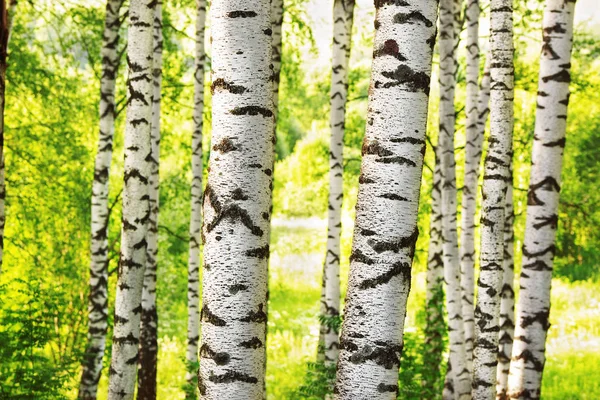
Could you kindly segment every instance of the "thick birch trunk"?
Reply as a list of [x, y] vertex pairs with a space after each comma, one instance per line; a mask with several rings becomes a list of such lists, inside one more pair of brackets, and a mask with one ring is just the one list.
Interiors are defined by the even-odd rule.
[[433, 397], [438, 395], [439, 382], [442, 376], [439, 366], [443, 364], [443, 353], [445, 349], [444, 340], [445, 326], [443, 313], [444, 307], [444, 301], [443, 282], [444, 278], [443, 259], [443, 252], [441, 232], [441, 185], [443, 180], [441, 166], [438, 154], [438, 148], [435, 148], [435, 164], [431, 197], [430, 236], [429, 250], [426, 277], [426, 315], [425, 342], [426, 350], [423, 355], [425, 370], [423, 377], [423, 383], [424, 397]]
[[115, 308], [113, 344], [108, 398], [112, 400], [133, 398], [137, 371], [142, 291], [147, 255], [147, 229], [151, 213], [149, 201], [149, 182], [151, 171], [151, 150], [153, 39], [153, 28], [154, 4], [139, 0], [131, 0], [129, 14], [128, 48], [127, 55], [129, 68], [128, 89], [129, 100], [128, 104], [124, 146], [125, 151], [121, 251]]
[[203, 169], [203, 151], [202, 147], [204, 100], [205, 27], [206, 17], [206, 0], [196, 0], [195, 62], [194, 81], [194, 105], [193, 118], [194, 128], [192, 136], [192, 171], [191, 194], [191, 211], [189, 235], [188, 286], [187, 290], [188, 312], [187, 344], [186, 353], [187, 370], [186, 377], [186, 399], [197, 399], [198, 345], [200, 333], [199, 304], [200, 289], [199, 280], [202, 215]]
[[467, 35], [466, 47], [467, 51], [466, 82], [466, 130], [465, 171], [462, 198], [460, 250], [462, 301], [462, 314], [465, 333], [465, 349], [468, 370], [472, 372], [472, 356], [474, 336], [474, 283], [475, 251], [475, 219], [477, 194], [481, 156], [481, 145], [484, 133], [478, 130], [478, 92], [479, 70], [479, 19], [480, 9], [478, 0], [468, 0], [466, 13]]
[[500, 296], [503, 280], [504, 231], [505, 221], [505, 202], [507, 185], [510, 180], [510, 168], [512, 152], [514, 84], [512, 0], [491, 0], [490, 55], [491, 59], [490, 116], [490, 134], [484, 168], [482, 213], [481, 220], [481, 248], [477, 303], [475, 312], [476, 328], [476, 340], [474, 350], [473, 389], [473, 397], [477, 399], [493, 399], [496, 393], [495, 389], [497, 369]]
[[513, 227], [514, 221], [513, 196], [513, 189], [512, 170], [511, 177], [508, 183], [506, 198], [504, 232], [503, 282], [500, 309], [499, 324], [500, 329], [499, 334], [498, 365], [496, 381], [496, 396], [498, 400], [506, 400], [507, 396], [508, 376], [513, 343], [514, 331], [514, 237]]
[[149, 191], [150, 218], [148, 222], [147, 243], [147, 257], [143, 283], [142, 306], [140, 333], [140, 351], [137, 400], [151, 400], [156, 399], [157, 371], [157, 359], [158, 347], [157, 338], [158, 318], [156, 304], [156, 292], [158, 241], [159, 193], [159, 173], [161, 129], [160, 121], [161, 113], [162, 57], [163, 36], [162, 29], [162, 1], [158, 0], [155, 5], [153, 27], [153, 65], [152, 69], [153, 83], [152, 103], [151, 144]]
[[102, 370], [108, 322], [108, 245], [107, 234], [109, 214], [108, 196], [109, 192], [109, 180], [114, 131], [115, 107], [115, 87], [119, 64], [118, 48], [120, 21], [118, 16], [124, 0], [108, 0], [106, 8], [102, 50], [102, 74], [100, 84], [100, 125], [97, 155], [95, 161], [91, 208], [91, 240], [90, 289], [88, 311], [89, 315], [88, 330], [88, 343], [83, 364], [78, 399], [95, 399], [97, 395], [97, 387]]
[[457, 223], [456, 219], [457, 209], [456, 171], [454, 152], [454, 141], [455, 119], [454, 96], [456, 81], [455, 55], [456, 31], [456, 6], [454, 0], [441, 0], [440, 5], [440, 31], [439, 40], [440, 62], [440, 118], [439, 141], [441, 163], [443, 172], [442, 191], [442, 232], [444, 271], [446, 286], [446, 301], [449, 321], [450, 361], [452, 366], [454, 397], [467, 400], [470, 396], [470, 374], [467, 366], [464, 337], [464, 327], [462, 315], [462, 292], [460, 284], [460, 265], [458, 253]]
[[574, 1], [547, 0], [543, 23], [543, 42], [540, 66], [536, 120], [528, 198], [527, 217], [523, 253], [523, 260], [515, 335], [509, 379], [509, 397], [523, 399], [539, 399], [541, 395], [541, 382], [545, 358], [545, 341], [549, 326], [550, 292], [558, 215], [559, 194], [561, 181], [560, 177], [565, 138], [570, 76], [570, 57], [572, 48]]
[[330, 121], [331, 136], [330, 141], [329, 178], [328, 223], [327, 249], [324, 270], [325, 299], [321, 306], [321, 328], [324, 333], [324, 341], [325, 361], [326, 365], [333, 365], [337, 362], [339, 351], [339, 336], [338, 329], [332, 324], [326, 322], [339, 317], [340, 299], [340, 279], [339, 275], [340, 259], [341, 213], [343, 194], [343, 140], [345, 125], [345, 111], [348, 88], [348, 74], [353, 20], [354, 0], [335, 0], [333, 11], [333, 48], [330, 104], [331, 108]]
[[418, 234], [416, 222], [424, 152], [432, 53], [435, 40], [437, 1], [421, 1], [411, 0], [400, 2], [379, 0], [375, 2], [376, 10], [374, 52], [366, 133], [362, 150], [363, 158], [361, 171], [352, 254], [350, 258], [350, 272], [341, 340], [335, 395], [336, 399], [395, 399], [398, 392], [398, 369], [401, 353], [406, 303], [410, 287], [412, 259]]
[[212, 3], [213, 133], [208, 183], [204, 196], [204, 254], [205, 270], [203, 275], [202, 342], [200, 358], [199, 388], [203, 399], [261, 399], [264, 395], [265, 342], [266, 338], [267, 276], [274, 149], [274, 122], [272, 80], [272, 33], [269, 0], [220, 0]]

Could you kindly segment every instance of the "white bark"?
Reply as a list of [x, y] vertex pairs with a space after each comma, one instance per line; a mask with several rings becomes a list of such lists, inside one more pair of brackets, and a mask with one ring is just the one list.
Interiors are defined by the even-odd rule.
[[186, 381], [188, 385], [186, 389], [186, 398], [191, 399], [197, 398], [198, 345], [200, 333], [199, 304], [200, 289], [199, 280], [202, 215], [203, 169], [203, 152], [202, 145], [204, 101], [204, 82], [205, 44], [206, 0], [196, 0], [195, 60], [194, 83], [194, 105], [193, 118], [194, 128], [192, 136], [192, 171], [191, 194], [191, 210], [189, 236], [188, 283], [187, 293], [188, 310], [188, 320], [186, 358], [187, 366]]
[[149, 193], [148, 185], [151, 167], [149, 160], [151, 153], [152, 84], [153, 22], [154, 9], [153, 4], [142, 0], [131, 0], [129, 14], [128, 49], [127, 54], [129, 70], [128, 85], [128, 103], [124, 145], [125, 151], [121, 254], [115, 306], [114, 331], [108, 398], [112, 400], [133, 398], [137, 370], [141, 307], [141, 299], [147, 248], [147, 227], [150, 216]]
[[159, 193], [159, 172], [161, 129], [160, 121], [161, 113], [162, 57], [163, 38], [162, 27], [162, 0], [158, 0], [155, 5], [153, 24], [153, 64], [152, 71], [153, 81], [151, 135], [151, 146], [149, 188], [149, 199], [150, 215], [148, 223], [147, 242], [147, 257], [144, 275], [142, 298], [142, 308], [140, 332], [140, 351], [137, 400], [151, 400], [156, 399], [157, 359], [158, 347], [157, 338], [158, 318], [156, 304], [156, 292], [158, 241]]
[[490, 91], [490, 134], [487, 153], [484, 165], [483, 196], [481, 223], [481, 235], [480, 274], [478, 284], [477, 306], [475, 310], [476, 340], [474, 350], [473, 389], [473, 397], [477, 399], [494, 399], [496, 393], [495, 389], [497, 370], [500, 295], [503, 279], [504, 229], [505, 221], [505, 203], [507, 184], [510, 179], [510, 166], [512, 153], [514, 83], [512, 0], [491, 0], [490, 51], [491, 84]]
[[271, 21], [272, 25], [271, 29], [272, 33], [272, 54], [273, 76], [273, 93], [274, 105], [275, 121], [277, 121], [278, 112], [280, 76], [282, 51], [282, 29], [284, 9], [284, 0], [271, 0]]
[[212, 3], [212, 47], [213, 135], [208, 182], [204, 196], [204, 257], [202, 325], [202, 345], [200, 351], [199, 389], [203, 399], [261, 399], [264, 394], [264, 382], [267, 292], [267, 267], [269, 252], [270, 217], [274, 152], [274, 124], [272, 78], [270, 66], [272, 62], [270, 0], [220, 0]]
[[444, 274], [446, 285], [446, 302], [447, 306], [450, 349], [450, 364], [452, 365], [454, 397], [458, 399], [470, 399], [470, 376], [466, 360], [466, 356], [462, 310], [462, 292], [460, 284], [460, 265], [458, 251], [457, 224], [456, 218], [457, 210], [456, 167], [454, 152], [455, 115], [454, 94], [456, 83], [456, 67], [455, 44], [459, 38], [455, 38], [456, 28], [456, 3], [452, 0], [441, 0], [440, 5], [440, 31], [439, 40], [440, 62], [440, 112], [439, 139], [440, 155], [443, 173], [442, 190], [442, 233], [444, 268]]
[[466, 80], [466, 142], [464, 174], [464, 182], [462, 196], [460, 251], [462, 302], [462, 313], [465, 335], [465, 350], [468, 370], [472, 372], [472, 356], [474, 336], [474, 283], [475, 251], [475, 222], [476, 204], [481, 156], [481, 144], [483, 137], [483, 132], [478, 130], [478, 92], [479, 70], [479, 19], [480, 9], [478, 0], [468, 0], [466, 13], [467, 39], [466, 45], [467, 53]]
[[102, 74], [100, 82], [100, 111], [98, 148], [95, 161], [91, 206], [91, 235], [90, 290], [88, 310], [89, 315], [88, 330], [88, 343], [83, 364], [78, 399], [95, 399], [97, 395], [97, 388], [102, 369], [108, 323], [108, 245], [107, 234], [109, 214], [108, 196], [109, 192], [109, 180], [114, 131], [115, 107], [115, 87], [119, 64], [118, 48], [120, 20], [118, 16], [124, 0], [108, 0], [106, 7], [105, 23], [101, 53], [102, 59]]
[[398, 391], [398, 367], [401, 354], [406, 303], [410, 287], [411, 265], [418, 233], [416, 222], [424, 151], [432, 55], [436, 29], [437, 1], [408, 0], [402, 2], [378, 0], [376, 6], [374, 53], [365, 139], [362, 150], [363, 157], [356, 214], [356, 220], [344, 320], [341, 338], [335, 397], [339, 399], [395, 399]]
[[496, 378], [496, 399], [503, 400], [507, 399], [508, 376], [513, 343], [514, 331], [514, 236], [513, 228], [514, 220], [512, 170], [511, 177], [508, 183], [506, 199], [504, 230], [503, 284], [501, 294], [501, 300], [499, 322], [500, 331], [499, 333], [498, 366]]
[[547, 0], [543, 22], [543, 42], [540, 66], [536, 119], [528, 199], [527, 216], [520, 283], [520, 293], [517, 309], [516, 327], [509, 378], [509, 397], [523, 399], [539, 399], [541, 395], [541, 382], [545, 358], [545, 341], [549, 326], [550, 294], [556, 231], [558, 220], [557, 214], [561, 181], [560, 177], [565, 138], [570, 76], [570, 57], [572, 48], [574, 1]]
[[[340, 299], [340, 279], [339, 274], [340, 260], [341, 214], [343, 195], [343, 141], [345, 125], [345, 112], [348, 89], [348, 74], [353, 20], [354, 0], [335, 0], [333, 11], [333, 46], [332, 69], [330, 99], [330, 127], [331, 131], [330, 144], [329, 173], [328, 222], [328, 231], [324, 275], [325, 294], [324, 303], [321, 303], [321, 313], [325, 320], [329, 320], [339, 317]], [[325, 364], [333, 365], [337, 362], [339, 351], [339, 332], [330, 324], [322, 324], [321, 328], [324, 333]]]

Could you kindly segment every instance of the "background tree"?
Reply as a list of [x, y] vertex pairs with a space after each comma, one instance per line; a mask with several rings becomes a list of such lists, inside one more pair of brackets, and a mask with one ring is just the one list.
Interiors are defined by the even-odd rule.
[[116, 110], [115, 106], [116, 82], [121, 56], [118, 51], [119, 31], [122, 22], [120, 13], [124, 0], [108, 0], [106, 6], [105, 21], [101, 54], [102, 66], [102, 75], [100, 81], [100, 125], [91, 197], [91, 238], [90, 287], [88, 311], [88, 344], [83, 365], [78, 397], [82, 399], [96, 399], [97, 387], [102, 371], [108, 325], [108, 272], [109, 256], [108, 227], [110, 214], [109, 209], [109, 180], [113, 149]]
[[437, 19], [437, 1], [408, 2], [408, 9], [393, 2], [377, 1], [376, 6], [376, 29], [366, 132], [362, 150], [362, 161], [348, 288], [340, 346], [341, 350], [337, 371], [336, 398], [343, 399], [357, 398], [394, 399], [398, 391], [398, 367], [401, 354], [406, 302], [410, 286], [411, 266], [418, 234], [417, 226], [418, 204], [424, 150], [432, 51], [435, 40], [435, 23]]
[[186, 393], [186, 398], [194, 400], [197, 396], [198, 344], [200, 337], [199, 303], [200, 289], [200, 279], [199, 275], [200, 263], [200, 253], [202, 218], [203, 164], [202, 138], [203, 130], [204, 96], [204, 77], [205, 73], [204, 66], [206, 56], [204, 43], [205, 39], [206, 0], [196, 0], [195, 43], [194, 100], [194, 111], [193, 118], [194, 128], [192, 136], [192, 164], [191, 201], [191, 212], [189, 232], [188, 284], [187, 291], [187, 307], [188, 315], [186, 360], [187, 364], [186, 379], [187, 384]]
[[511, 398], [529, 399], [541, 397], [541, 382], [545, 359], [545, 346], [550, 308], [550, 291], [558, 216], [557, 216], [566, 128], [567, 110], [569, 99], [570, 65], [573, 36], [574, 1], [547, 0], [543, 23], [543, 42], [540, 65], [535, 128], [531, 172], [527, 202], [527, 218], [523, 250], [523, 257], [515, 335], [509, 379], [509, 394]]
[[151, 143], [153, 63], [153, 29], [154, 3], [148, 3], [142, 0], [130, 0], [127, 56], [129, 69], [127, 117], [125, 132], [125, 154], [121, 250], [115, 307], [113, 342], [110, 372], [109, 399], [133, 399], [138, 361], [138, 349], [140, 342], [140, 318], [142, 311], [141, 301], [148, 246], [147, 230], [151, 212], [149, 201], [149, 182], [151, 171], [151, 164], [148, 156], [152, 154]]
[[[209, 173], [204, 205], [204, 256], [202, 326], [202, 343], [200, 354], [199, 390], [203, 398], [216, 399], [242, 397], [252, 399], [262, 398], [264, 389], [267, 291], [267, 266], [269, 255], [269, 238], [273, 165], [274, 159], [274, 128], [273, 97], [270, 66], [272, 62], [270, 4], [269, 0], [257, 0], [246, 3], [242, 9], [237, 1], [224, 0], [212, 3], [212, 53], [213, 131]], [[232, 69], [230, 65], [239, 65], [243, 68]]]

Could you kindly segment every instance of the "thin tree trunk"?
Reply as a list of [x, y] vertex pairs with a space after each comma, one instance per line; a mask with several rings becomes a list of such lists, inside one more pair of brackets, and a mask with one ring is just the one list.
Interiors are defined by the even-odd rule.
[[157, 340], [158, 317], [156, 303], [157, 264], [158, 246], [159, 189], [159, 174], [161, 127], [160, 123], [161, 113], [162, 60], [163, 43], [162, 22], [162, 0], [158, 0], [155, 4], [153, 27], [153, 63], [152, 70], [153, 82], [152, 105], [151, 138], [151, 155], [149, 159], [151, 166], [149, 182], [149, 196], [150, 216], [148, 221], [147, 244], [147, 256], [142, 295], [142, 308], [140, 332], [140, 349], [137, 400], [151, 400], [156, 399], [158, 345]]
[[102, 371], [108, 323], [108, 244], [107, 235], [109, 215], [108, 199], [110, 167], [112, 158], [115, 111], [115, 87], [119, 64], [118, 48], [120, 22], [119, 15], [123, 0], [107, 0], [102, 50], [102, 74], [100, 84], [100, 123], [98, 146], [94, 170], [91, 207], [91, 241], [90, 288], [88, 311], [89, 315], [88, 330], [88, 343], [84, 359], [78, 397], [80, 399], [95, 399], [97, 395], [97, 387]]
[[264, 377], [267, 313], [267, 266], [269, 254], [269, 242], [273, 163], [274, 159], [274, 120], [271, 64], [272, 60], [270, 0], [256, 0], [245, 2], [242, 9], [238, 1], [220, 0], [212, 3], [213, 133], [208, 183], [204, 196], [204, 250], [205, 270], [203, 275], [202, 342], [200, 357], [199, 389], [203, 399], [261, 399], [264, 395]]
[[200, 255], [202, 216], [203, 168], [203, 151], [202, 146], [204, 99], [205, 28], [206, 14], [206, 0], [196, 0], [195, 62], [194, 81], [194, 106], [193, 117], [194, 129], [192, 137], [192, 172], [191, 195], [191, 211], [189, 237], [188, 286], [187, 292], [188, 312], [187, 346], [186, 355], [187, 368], [186, 379], [187, 384], [186, 391], [186, 399], [197, 399], [198, 345], [200, 333], [199, 304], [200, 287], [199, 283]]
[[456, 170], [454, 151], [455, 110], [454, 103], [454, 93], [456, 84], [455, 51], [455, 15], [456, 9], [455, 2], [451, 0], [441, 0], [440, 5], [440, 31], [439, 40], [440, 62], [440, 118], [439, 141], [441, 163], [443, 172], [442, 191], [442, 234], [444, 269], [444, 274], [446, 285], [446, 302], [448, 311], [450, 348], [450, 362], [452, 366], [454, 397], [461, 399], [470, 398], [470, 375], [467, 367], [464, 337], [464, 326], [462, 316], [462, 293], [460, 283], [460, 265], [458, 253], [457, 223], [456, 219], [457, 209]]
[[339, 333], [336, 325], [330, 322], [339, 317], [340, 297], [340, 279], [339, 275], [340, 261], [341, 214], [343, 195], [343, 141], [345, 125], [345, 112], [348, 88], [348, 74], [353, 20], [354, 0], [335, 0], [333, 10], [333, 46], [332, 69], [330, 99], [330, 126], [331, 132], [330, 143], [329, 174], [328, 225], [327, 248], [324, 269], [325, 298], [321, 306], [321, 329], [324, 333], [324, 341], [325, 361], [326, 365], [333, 365], [337, 362], [339, 351]]
[[576, 1], [547, 0], [543, 23], [543, 42], [540, 66], [536, 119], [528, 200], [527, 217], [523, 251], [523, 258], [515, 336], [509, 379], [509, 398], [539, 399], [541, 395], [541, 382], [545, 358], [545, 346], [550, 308], [550, 292], [558, 215], [559, 194], [561, 181], [560, 177], [565, 140], [567, 110], [569, 97], [570, 69], [570, 58], [572, 47], [574, 7]]
[[422, 398], [427, 399], [437, 397], [442, 375], [439, 367], [443, 361], [443, 353], [445, 349], [444, 336], [446, 327], [444, 321], [444, 299], [443, 282], [444, 278], [443, 259], [443, 252], [441, 232], [441, 197], [442, 171], [437, 147], [435, 151], [435, 164], [431, 197], [430, 236], [429, 250], [426, 277], [426, 310], [425, 345], [426, 350], [423, 354], [423, 361], [425, 368], [423, 375], [423, 394]]
[[377, 0], [376, 5], [374, 52], [366, 132], [362, 150], [363, 159], [362, 163], [352, 253], [350, 259], [350, 270], [335, 392], [336, 399], [395, 399], [398, 392], [398, 367], [401, 354], [406, 303], [410, 287], [412, 259], [418, 234], [417, 224], [419, 195], [424, 152], [432, 54], [436, 35], [437, 1], [408, 0], [404, 2]]
[[141, 0], [130, 0], [128, 42], [127, 54], [129, 67], [128, 88], [129, 101], [127, 112], [124, 147], [125, 151], [121, 252], [115, 306], [114, 329], [109, 388], [108, 397], [112, 400], [133, 398], [137, 371], [142, 291], [148, 246], [147, 230], [151, 212], [149, 201], [149, 182], [151, 171], [151, 164], [149, 157], [151, 150], [153, 39], [153, 28], [154, 4]]
[[273, 92], [274, 106], [275, 120], [277, 123], [279, 96], [279, 90], [281, 66], [282, 48], [282, 29], [284, 9], [284, 0], [271, 0], [271, 8], [272, 52], [273, 78]]
[[466, 47], [467, 51], [466, 82], [466, 141], [463, 191], [462, 196], [460, 251], [462, 302], [462, 314], [465, 333], [465, 347], [467, 366], [470, 372], [472, 371], [472, 356], [474, 336], [474, 283], [475, 251], [475, 219], [477, 194], [481, 156], [481, 145], [484, 133], [478, 130], [478, 92], [479, 70], [479, 21], [480, 9], [478, 0], [468, 0], [466, 13], [467, 35]]
[[477, 306], [475, 310], [476, 330], [476, 340], [474, 350], [473, 397], [477, 399], [493, 399], [496, 393], [495, 389], [497, 370], [500, 299], [504, 273], [503, 267], [505, 211], [507, 185], [510, 179], [510, 166], [512, 153], [514, 83], [512, 0], [491, 0], [490, 49], [491, 62], [490, 115], [490, 134], [485, 162], [482, 195], [480, 274], [478, 284]]
[[514, 235], [513, 228], [514, 220], [512, 167], [507, 189], [504, 230], [503, 284], [501, 294], [501, 301], [499, 321], [500, 330], [499, 335], [498, 364], [496, 390], [496, 395], [498, 400], [508, 400], [507, 396], [508, 376], [513, 343], [514, 331], [514, 244]]

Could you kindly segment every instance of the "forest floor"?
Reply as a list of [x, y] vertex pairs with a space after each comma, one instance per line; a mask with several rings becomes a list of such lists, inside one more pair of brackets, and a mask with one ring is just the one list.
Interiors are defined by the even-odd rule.
[[[314, 361], [317, 347], [320, 279], [325, 248], [326, 222], [318, 219], [301, 220], [274, 220], [271, 242], [270, 287], [267, 385], [268, 399], [296, 399], [301, 397], [295, 392], [303, 382], [308, 362]], [[552, 293], [551, 325], [547, 345], [547, 358], [543, 383], [543, 399], [600, 399], [600, 334], [600, 282], [568, 282], [554, 279]], [[183, 399], [185, 339], [185, 331], [179, 337], [163, 337], [159, 339], [158, 399]], [[425, 293], [425, 274], [417, 264], [413, 279], [409, 301], [406, 328], [407, 332], [415, 331], [418, 315], [423, 306]], [[342, 256], [341, 277], [347, 276], [352, 231], [349, 224], [345, 224], [342, 240]], [[102, 376], [99, 399], [105, 398], [107, 390], [107, 376]], [[342, 289], [345, 290], [346, 281], [342, 278]]]

